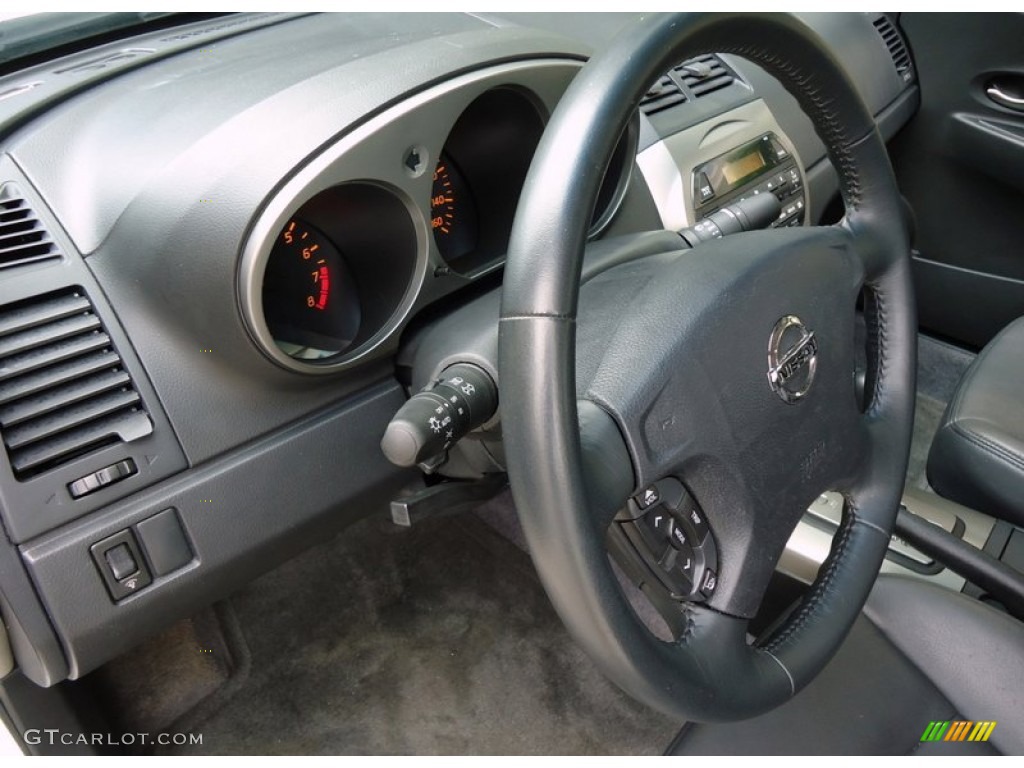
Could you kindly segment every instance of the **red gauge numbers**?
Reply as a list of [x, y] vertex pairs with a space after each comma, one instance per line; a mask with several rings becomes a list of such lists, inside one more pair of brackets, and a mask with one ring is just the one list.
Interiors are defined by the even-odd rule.
[[435, 242], [442, 257], [454, 268], [458, 268], [459, 259], [471, 253], [477, 246], [478, 232], [477, 211], [474, 199], [456, 165], [443, 153], [434, 171], [430, 203], [431, 226]]
[[300, 228], [298, 221], [292, 220], [283, 231], [281, 237], [284, 246], [295, 246], [300, 249], [301, 258], [314, 267], [310, 272], [311, 276], [310, 294], [306, 297], [306, 307], [321, 310], [326, 308], [330, 293], [330, 270], [325, 257], [317, 253], [321, 248], [320, 243], [311, 238], [308, 225]]
[[329, 269], [325, 264], [312, 272], [314, 282], [316, 290], [316, 295], [310, 295], [307, 299], [308, 306], [323, 311], [326, 307], [330, 292], [330, 280]]
[[264, 279], [264, 315], [277, 344], [291, 356], [306, 359], [317, 359], [337, 354], [349, 346], [358, 333], [361, 311], [354, 285], [340, 252], [324, 233], [300, 219], [293, 219], [284, 226], [270, 255]]
[[447, 236], [451, 234], [455, 224], [455, 192], [448, 167], [443, 159], [434, 170], [431, 203], [432, 227], [435, 233], [435, 238]]

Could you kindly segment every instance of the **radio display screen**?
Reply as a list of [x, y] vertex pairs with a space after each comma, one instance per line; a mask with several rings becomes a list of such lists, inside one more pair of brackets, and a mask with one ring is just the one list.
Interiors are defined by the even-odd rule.
[[752, 141], [748, 142], [694, 168], [694, 190], [695, 208], [718, 201], [789, 161], [789, 155], [773, 133], [768, 133]]
[[728, 160], [722, 164], [721, 171], [725, 180], [730, 187], [735, 186], [767, 166], [759, 146], [755, 146], [752, 150], [737, 158]]

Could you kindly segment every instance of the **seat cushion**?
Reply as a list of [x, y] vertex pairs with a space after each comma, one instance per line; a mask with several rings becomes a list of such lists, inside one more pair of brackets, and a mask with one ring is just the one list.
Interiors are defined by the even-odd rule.
[[1024, 524], [1024, 317], [1008, 326], [988, 344], [964, 375], [944, 414], [930, 450], [927, 469], [928, 482], [941, 495], [970, 507], [1018, 524]]

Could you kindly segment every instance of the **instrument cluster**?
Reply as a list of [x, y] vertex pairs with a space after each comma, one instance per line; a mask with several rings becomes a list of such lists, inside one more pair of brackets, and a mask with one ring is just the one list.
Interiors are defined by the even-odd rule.
[[[576, 63], [532, 65], [544, 73], [535, 90], [508, 77], [447, 88], [426, 105], [378, 118], [379, 130], [368, 124], [358, 139], [343, 140], [280, 191], [258, 218], [242, 258], [239, 287], [243, 314], [254, 340], [271, 359], [287, 368], [308, 373], [334, 372], [395, 347], [401, 327], [419, 308], [502, 267], [520, 193], [548, 116], [577, 67]], [[612, 220], [625, 195], [636, 155], [638, 125], [635, 120], [625, 131], [604, 175], [589, 234], [596, 238]], [[442, 104], [461, 101], [459, 110], [444, 113]]]

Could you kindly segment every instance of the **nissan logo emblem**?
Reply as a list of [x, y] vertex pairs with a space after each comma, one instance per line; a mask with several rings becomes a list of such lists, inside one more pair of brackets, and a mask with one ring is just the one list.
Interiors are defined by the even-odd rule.
[[808, 329], [800, 319], [792, 314], [781, 318], [775, 325], [771, 333], [768, 348], [768, 378], [771, 389], [786, 403], [794, 404], [807, 394], [813, 382], [816, 370], [818, 345], [814, 333]]

